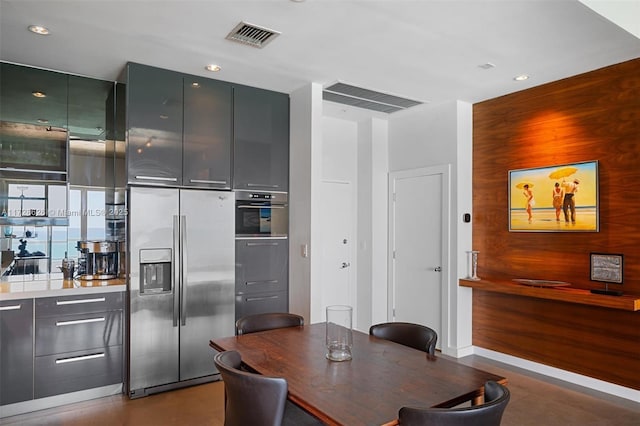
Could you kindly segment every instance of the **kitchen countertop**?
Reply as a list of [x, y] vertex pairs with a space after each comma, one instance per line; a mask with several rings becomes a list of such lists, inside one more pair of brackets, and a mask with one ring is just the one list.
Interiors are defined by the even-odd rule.
[[125, 292], [127, 287], [125, 279], [97, 280], [64, 280], [61, 278], [52, 277], [48, 279], [44, 279], [31, 281], [26, 281], [20, 276], [10, 277], [3, 277], [0, 281], [0, 301], [30, 298], [39, 298], [65, 295], [72, 295], [113, 292]]

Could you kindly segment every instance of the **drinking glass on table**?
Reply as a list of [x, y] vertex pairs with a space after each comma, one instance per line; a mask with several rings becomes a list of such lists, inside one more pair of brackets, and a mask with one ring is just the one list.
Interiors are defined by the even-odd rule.
[[352, 325], [352, 307], [344, 305], [334, 305], [326, 307], [326, 357], [332, 361], [346, 361], [352, 359], [352, 348], [353, 344]]

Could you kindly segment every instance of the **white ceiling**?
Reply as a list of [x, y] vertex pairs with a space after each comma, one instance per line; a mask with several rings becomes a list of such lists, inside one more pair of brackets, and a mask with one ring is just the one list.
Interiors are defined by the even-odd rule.
[[[126, 1], [0, 0], [0, 60], [13, 62], [115, 81], [128, 61], [289, 93], [314, 81], [324, 86], [340, 81], [383, 92], [434, 103], [457, 99], [473, 103], [640, 57], [640, 39], [604, 17], [593, 10], [601, 0], [584, 0], [590, 7], [576, 0], [461, 0], [453, 1], [419, 0], [345, 1], [317, 0], [295, 1], [286, 0]], [[283, 33], [262, 49], [257, 49], [226, 40], [225, 36], [241, 21], [260, 25]], [[612, 1], [598, 12], [626, 17], [640, 11], [640, 0]], [[47, 26], [51, 32], [47, 37], [30, 34], [26, 27], [33, 24]], [[218, 63], [223, 70], [213, 74], [203, 69], [207, 63]], [[532, 77], [523, 83], [512, 80], [518, 74], [528, 74]], [[493, 69], [481, 69], [485, 63], [495, 64]]]

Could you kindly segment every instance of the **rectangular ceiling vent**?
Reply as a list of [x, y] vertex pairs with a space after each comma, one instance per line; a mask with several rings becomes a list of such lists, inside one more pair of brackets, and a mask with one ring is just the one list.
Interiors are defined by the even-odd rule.
[[424, 103], [422, 102], [401, 97], [387, 94], [339, 82], [323, 89], [323, 99], [329, 101], [386, 113], [391, 113], [403, 110]]
[[257, 48], [262, 48], [281, 33], [267, 28], [244, 22], [240, 22], [226, 37], [226, 39], [234, 41]]

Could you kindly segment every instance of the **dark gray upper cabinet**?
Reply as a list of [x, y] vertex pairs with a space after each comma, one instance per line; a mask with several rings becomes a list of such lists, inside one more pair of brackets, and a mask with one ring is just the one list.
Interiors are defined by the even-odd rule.
[[33, 317], [33, 299], [24, 299], [20, 300], [0, 301], [0, 405], [4, 405], [33, 399], [33, 378], [34, 370], [33, 365], [34, 359], [33, 340], [34, 336]]
[[243, 86], [234, 86], [234, 189], [273, 191], [288, 191], [289, 161], [289, 98], [286, 94]]
[[127, 156], [128, 182], [133, 183], [168, 185], [182, 185], [182, 144], [183, 122], [183, 75], [175, 72], [129, 62], [127, 69], [127, 125], [128, 133]]
[[127, 87], [128, 147], [127, 151], [128, 171], [128, 183], [230, 189], [231, 181], [232, 86], [228, 83], [188, 75], [143, 65], [131, 63], [128, 66]]
[[183, 186], [196, 187], [208, 187], [222, 189], [231, 189], [231, 140], [232, 118], [232, 87], [230, 83], [192, 76], [184, 76], [184, 120], [183, 143]]

